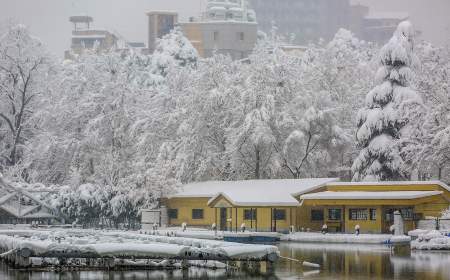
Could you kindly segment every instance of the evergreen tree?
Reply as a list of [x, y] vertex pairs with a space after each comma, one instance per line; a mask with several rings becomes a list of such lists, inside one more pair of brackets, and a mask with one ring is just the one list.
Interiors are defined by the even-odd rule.
[[377, 84], [374, 89], [367, 94], [364, 107], [358, 113], [358, 130], [356, 136], [358, 145], [361, 149], [360, 153], [354, 162], [352, 168], [354, 175], [353, 180], [399, 180], [407, 178], [409, 175], [404, 166], [404, 161], [401, 156], [402, 143], [407, 143], [402, 139], [411, 134], [411, 130], [414, 126], [414, 121], [417, 117], [418, 108], [421, 103], [421, 99], [414, 90], [409, 87], [412, 76], [411, 67], [417, 62], [413, 52], [414, 43], [413, 36], [414, 31], [410, 22], [405, 21], [400, 23], [390, 41], [381, 49], [379, 57], [380, 67], [377, 72], [375, 80]]

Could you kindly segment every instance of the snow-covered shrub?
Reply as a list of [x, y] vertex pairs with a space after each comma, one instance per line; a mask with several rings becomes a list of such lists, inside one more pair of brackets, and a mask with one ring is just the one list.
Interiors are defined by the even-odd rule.
[[446, 209], [442, 212], [441, 218], [444, 219], [450, 219], [450, 208]]

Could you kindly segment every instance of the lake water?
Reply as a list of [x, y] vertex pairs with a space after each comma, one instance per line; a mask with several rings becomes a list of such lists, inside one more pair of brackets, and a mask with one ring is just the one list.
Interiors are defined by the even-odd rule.
[[120, 272], [116, 271], [110, 272], [94, 271], [58, 272], [29, 272], [12, 269], [0, 262], [0, 280], [36, 280], [40, 279], [51, 280], [63, 280], [106, 279], [110, 280], [169, 279], [331, 279], [335, 280], [344, 279], [395, 279], [399, 280], [414, 279], [437, 280], [450, 280], [450, 252], [413, 252], [409, 255], [399, 256], [394, 255], [388, 247], [375, 245], [308, 244], [286, 243], [278, 244], [282, 256], [313, 262], [321, 265], [320, 270], [308, 268], [302, 268], [298, 263], [281, 259], [277, 265], [275, 275], [266, 277], [249, 275], [242, 272], [233, 272], [221, 270], [191, 269], [186, 272], [180, 270], [170, 271], [128, 271]]

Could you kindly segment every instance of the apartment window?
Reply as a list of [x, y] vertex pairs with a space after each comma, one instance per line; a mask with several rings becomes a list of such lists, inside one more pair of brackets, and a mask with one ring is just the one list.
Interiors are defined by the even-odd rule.
[[219, 39], [219, 32], [218, 31], [214, 31], [213, 35], [213, 39], [214, 41], [218, 41]]
[[328, 209], [328, 219], [331, 220], [341, 220], [341, 209]]
[[203, 219], [204, 217], [204, 213], [203, 209], [192, 209], [192, 219]]
[[238, 32], [237, 35], [237, 40], [240, 41], [244, 41], [245, 36], [244, 38], [244, 32]]
[[168, 211], [168, 215], [170, 219], [178, 219], [178, 209], [169, 209]]
[[244, 220], [256, 220], [256, 209], [244, 209]]
[[372, 209], [374, 208], [370, 209], [370, 220], [376, 220], [376, 209]]
[[322, 209], [312, 209], [311, 212], [311, 220], [314, 221], [323, 221], [324, 219], [324, 213]]
[[368, 210], [366, 209], [349, 209], [349, 212], [350, 220], [367, 220], [368, 218]]
[[286, 210], [282, 209], [274, 209], [273, 214], [273, 219], [276, 220], [285, 220], [286, 218]]

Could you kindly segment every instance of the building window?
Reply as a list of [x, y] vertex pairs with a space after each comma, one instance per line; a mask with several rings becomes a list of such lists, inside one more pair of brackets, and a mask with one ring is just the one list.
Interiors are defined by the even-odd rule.
[[368, 218], [368, 210], [366, 209], [349, 209], [349, 212], [350, 220], [367, 220]]
[[374, 208], [370, 209], [370, 220], [376, 220], [376, 209], [372, 209]]
[[178, 209], [169, 209], [168, 211], [168, 215], [170, 219], [178, 219]]
[[237, 40], [240, 41], [244, 41], [245, 36], [244, 38], [244, 32], [238, 32], [237, 35]]
[[413, 209], [411, 208], [405, 208], [400, 210], [402, 218], [405, 220], [412, 220], [414, 215], [413, 213]]
[[285, 220], [286, 218], [286, 210], [282, 209], [274, 209], [273, 214], [273, 219], [276, 220]]
[[204, 213], [203, 209], [192, 209], [192, 219], [203, 219], [204, 217]]
[[256, 220], [257, 218], [256, 213], [256, 209], [244, 209], [244, 220]]
[[341, 209], [328, 209], [328, 219], [331, 220], [341, 220]]
[[324, 213], [322, 209], [312, 209], [311, 212], [311, 220], [314, 221], [323, 221], [324, 219]]
[[218, 31], [214, 31], [213, 35], [213, 39], [214, 41], [218, 41], [219, 39], [219, 32]]

